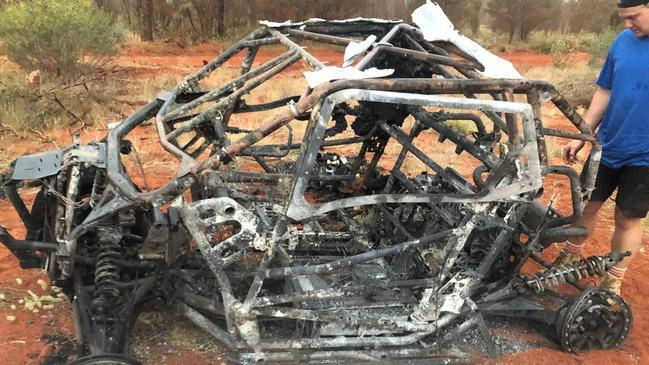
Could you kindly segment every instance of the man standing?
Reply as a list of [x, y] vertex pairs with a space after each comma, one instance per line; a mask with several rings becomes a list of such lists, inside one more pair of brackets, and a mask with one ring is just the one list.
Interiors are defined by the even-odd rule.
[[[649, 11], [648, 0], [618, 0], [618, 14], [624, 20], [626, 29], [617, 37], [610, 50], [597, 82], [597, 89], [584, 119], [597, 134], [602, 144], [602, 158], [591, 199], [584, 209], [583, 215], [576, 224], [587, 228], [588, 236], [569, 241], [554, 264], [570, 264], [581, 258], [581, 251], [587, 238], [592, 234], [598, 219], [598, 211], [617, 188], [616, 207], [614, 216], [615, 229], [611, 244], [615, 252], [631, 251], [634, 255], [641, 246], [643, 229], [642, 222], [649, 210]], [[623, 278], [632, 256], [624, 260], [611, 269], [599, 287], [620, 293]], [[584, 141], [572, 141], [563, 148], [563, 157], [567, 164], [576, 163], [578, 153], [584, 146]]]

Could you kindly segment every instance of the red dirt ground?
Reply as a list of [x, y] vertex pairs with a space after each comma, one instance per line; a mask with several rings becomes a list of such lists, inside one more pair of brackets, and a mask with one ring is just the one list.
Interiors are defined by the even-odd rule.
[[[61, 346], [47, 343], [43, 335], [61, 334], [65, 336], [73, 336], [72, 314], [69, 304], [58, 304], [51, 310], [42, 309], [37, 313], [24, 309], [19, 300], [30, 296], [28, 289], [39, 296], [50, 294], [35, 283], [40, 279], [47, 280], [47, 276], [36, 271], [25, 271], [20, 269], [17, 261], [4, 246], [0, 246], [0, 292], [4, 297], [0, 296], [0, 347], [2, 362], [8, 364], [42, 364], [48, 356], [55, 355]], [[577, 356], [561, 352], [556, 345], [549, 341], [541, 342], [544, 347], [521, 353], [505, 355], [500, 358], [484, 361], [488, 363], [511, 364], [529, 363], [534, 364], [638, 364], [649, 363], [649, 348], [646, 343], [649, 330], [649, 310], [644, 295], [649, 292], [649, 259], [643, 250], [635, 257], [624, 284], [623, 295], [632, 307], [635, 320], [630, 336], [622, 349], [587, 353]], [[184, 75], [202, 65], [204, 60], [210, 60], [224, 48], [218, 45], [202, 45], [183, 49], [165, 44], [127, 46], [122, 49], [116, 61], [118, 65], [129, 67], [133, 77], [150, 77], [163, 74]], [[155, 340], [157, 334], [145, 340], [150, 357], [146, 363], [191, 364], [203, 364], [222, 363], [217, 349], [202, 351], [190, 347], [166, 342], [169, 339]], [[53, 148], [53, 146], [37, 140], [16, 139], [10, 136], [0, 136], [0, 157], [6, 158]], [[613, 226], [612, 216], [613, 206], [610, 202], [605, 207], [601, 222], [586, 250], [586, 254], [601, 254], [609, 251], [609, 243]], [[533, 67], [551, 65], [551, 56], [528, 53], [511, 53], [502, 55], [513, 62], [523, 70]], [[6, 200], [0, 200], [1, 224], [17, 237], [23, 237], [24, 231], [15, 213]], [[547, 179], [546, 188], [550, 197], [552, 191], [563, 192], [563, 196], [567, 197], [567, 183], [561, 179]], [[316, 48], [317, 57], [332, 64], [338, 64], [341, 58], [338, 53]], [[172, 177], [170, 172], [164, 173], [164, 168], [149, 176], [151, 185], [157, 185]], [[69, 130], [47, 133], [61, 145], [69, 143]], [[137, 137], [145, 145], [156, 141], [152, 131], [141, 131]], [[100, 139], [105, 132], [92, 130], [83, 132], [82, 140]], [[568, 122], [560, 118], [552, 118], [545, 121], [554, 127], [565, 128]], [[263, 61], [278, 55], [279, 51], [272, 50], [259, 55]], [[570, 58], [582, 62], [588, 58], [582, 54], [576, 54]], [[238, 67], [241, 57], [228, 63], [228, 67]], [[169, 156], [155, 153], [156, 157], [170, 160]], [[556, 255], [558, 249], [553, 247], [547, 255]], [[13, 321], [7, 320], [6, 316], [15, 316]], [[22, 278], [22, 283], [18, 284], [15, 278]], [[0, 68], [7, 64], [0, 60]], [[560, 201], [559, 208], [567, 206]]]

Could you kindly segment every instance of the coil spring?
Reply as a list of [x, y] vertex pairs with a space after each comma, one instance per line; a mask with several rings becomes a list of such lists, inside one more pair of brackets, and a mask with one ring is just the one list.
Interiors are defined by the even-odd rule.
[[107, 180], [105, 170], [97, 169], [94, 177], [92, 190], [90, 199], [89, 203], [91, 207], [93, 207], [98, 204], [100, 200], [107, 185]]
[[94, 308], [97, 313], [105, 313], [115, 301], [120, 294], [117, 284], [120, 278], [119, 267], [117, 263], [121, 256], [121, 246], [117, 243], [108, 240], [100, 241], [99, 252], [97, 256], [97, 260], [95, 270], [95, 295]]
[[611, 265], [607, 263], [607, 257], [593, 256], [571, 265], [559, 266], [548, 269], [530, 277], [526, 281], [527, 285], [538, 293], [543, 293], [546, 289], [566, 283], [570, 281], [576, 281], [587, 278], [591, 278], [597, 276], [602, 276], [606, 273], [607, 269]]

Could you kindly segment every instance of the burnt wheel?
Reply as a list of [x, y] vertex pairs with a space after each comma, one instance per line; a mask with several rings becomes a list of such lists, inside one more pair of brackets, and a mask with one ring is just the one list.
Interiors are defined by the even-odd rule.
[[615, 293], [597, 288], [592, 288], [584, 291], [568, 309], [562, 320], [557, 323], [561, 346], [564, 351], [576, 353], [597, 349], [607, 349], [619, 347], [628, 335], [632, 321], [632, 317], [629, 307], [623, 299]]

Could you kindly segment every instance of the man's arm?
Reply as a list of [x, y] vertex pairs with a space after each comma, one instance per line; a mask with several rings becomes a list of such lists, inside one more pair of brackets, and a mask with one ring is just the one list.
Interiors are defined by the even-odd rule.
[[610, 99], [611, 91], [603, 88], [598, 85], [594, 94], [589, 107], [584, 117], [585, 122], [590, 126], [592, 131], [595, 132], [601, 121], [607, 109]]
[[[598, 86], [593, 96], [589, 107], [584, 117], [584, 121], [588, 124], [593, 132], [595, 132], [599, 125], [608, 107], [611, 91]], [[563, 159], [568, 164], [573, 164], [578, 161], [577, 154], [585, 146], [585, 141], [573, 140], [563, 147]]]

